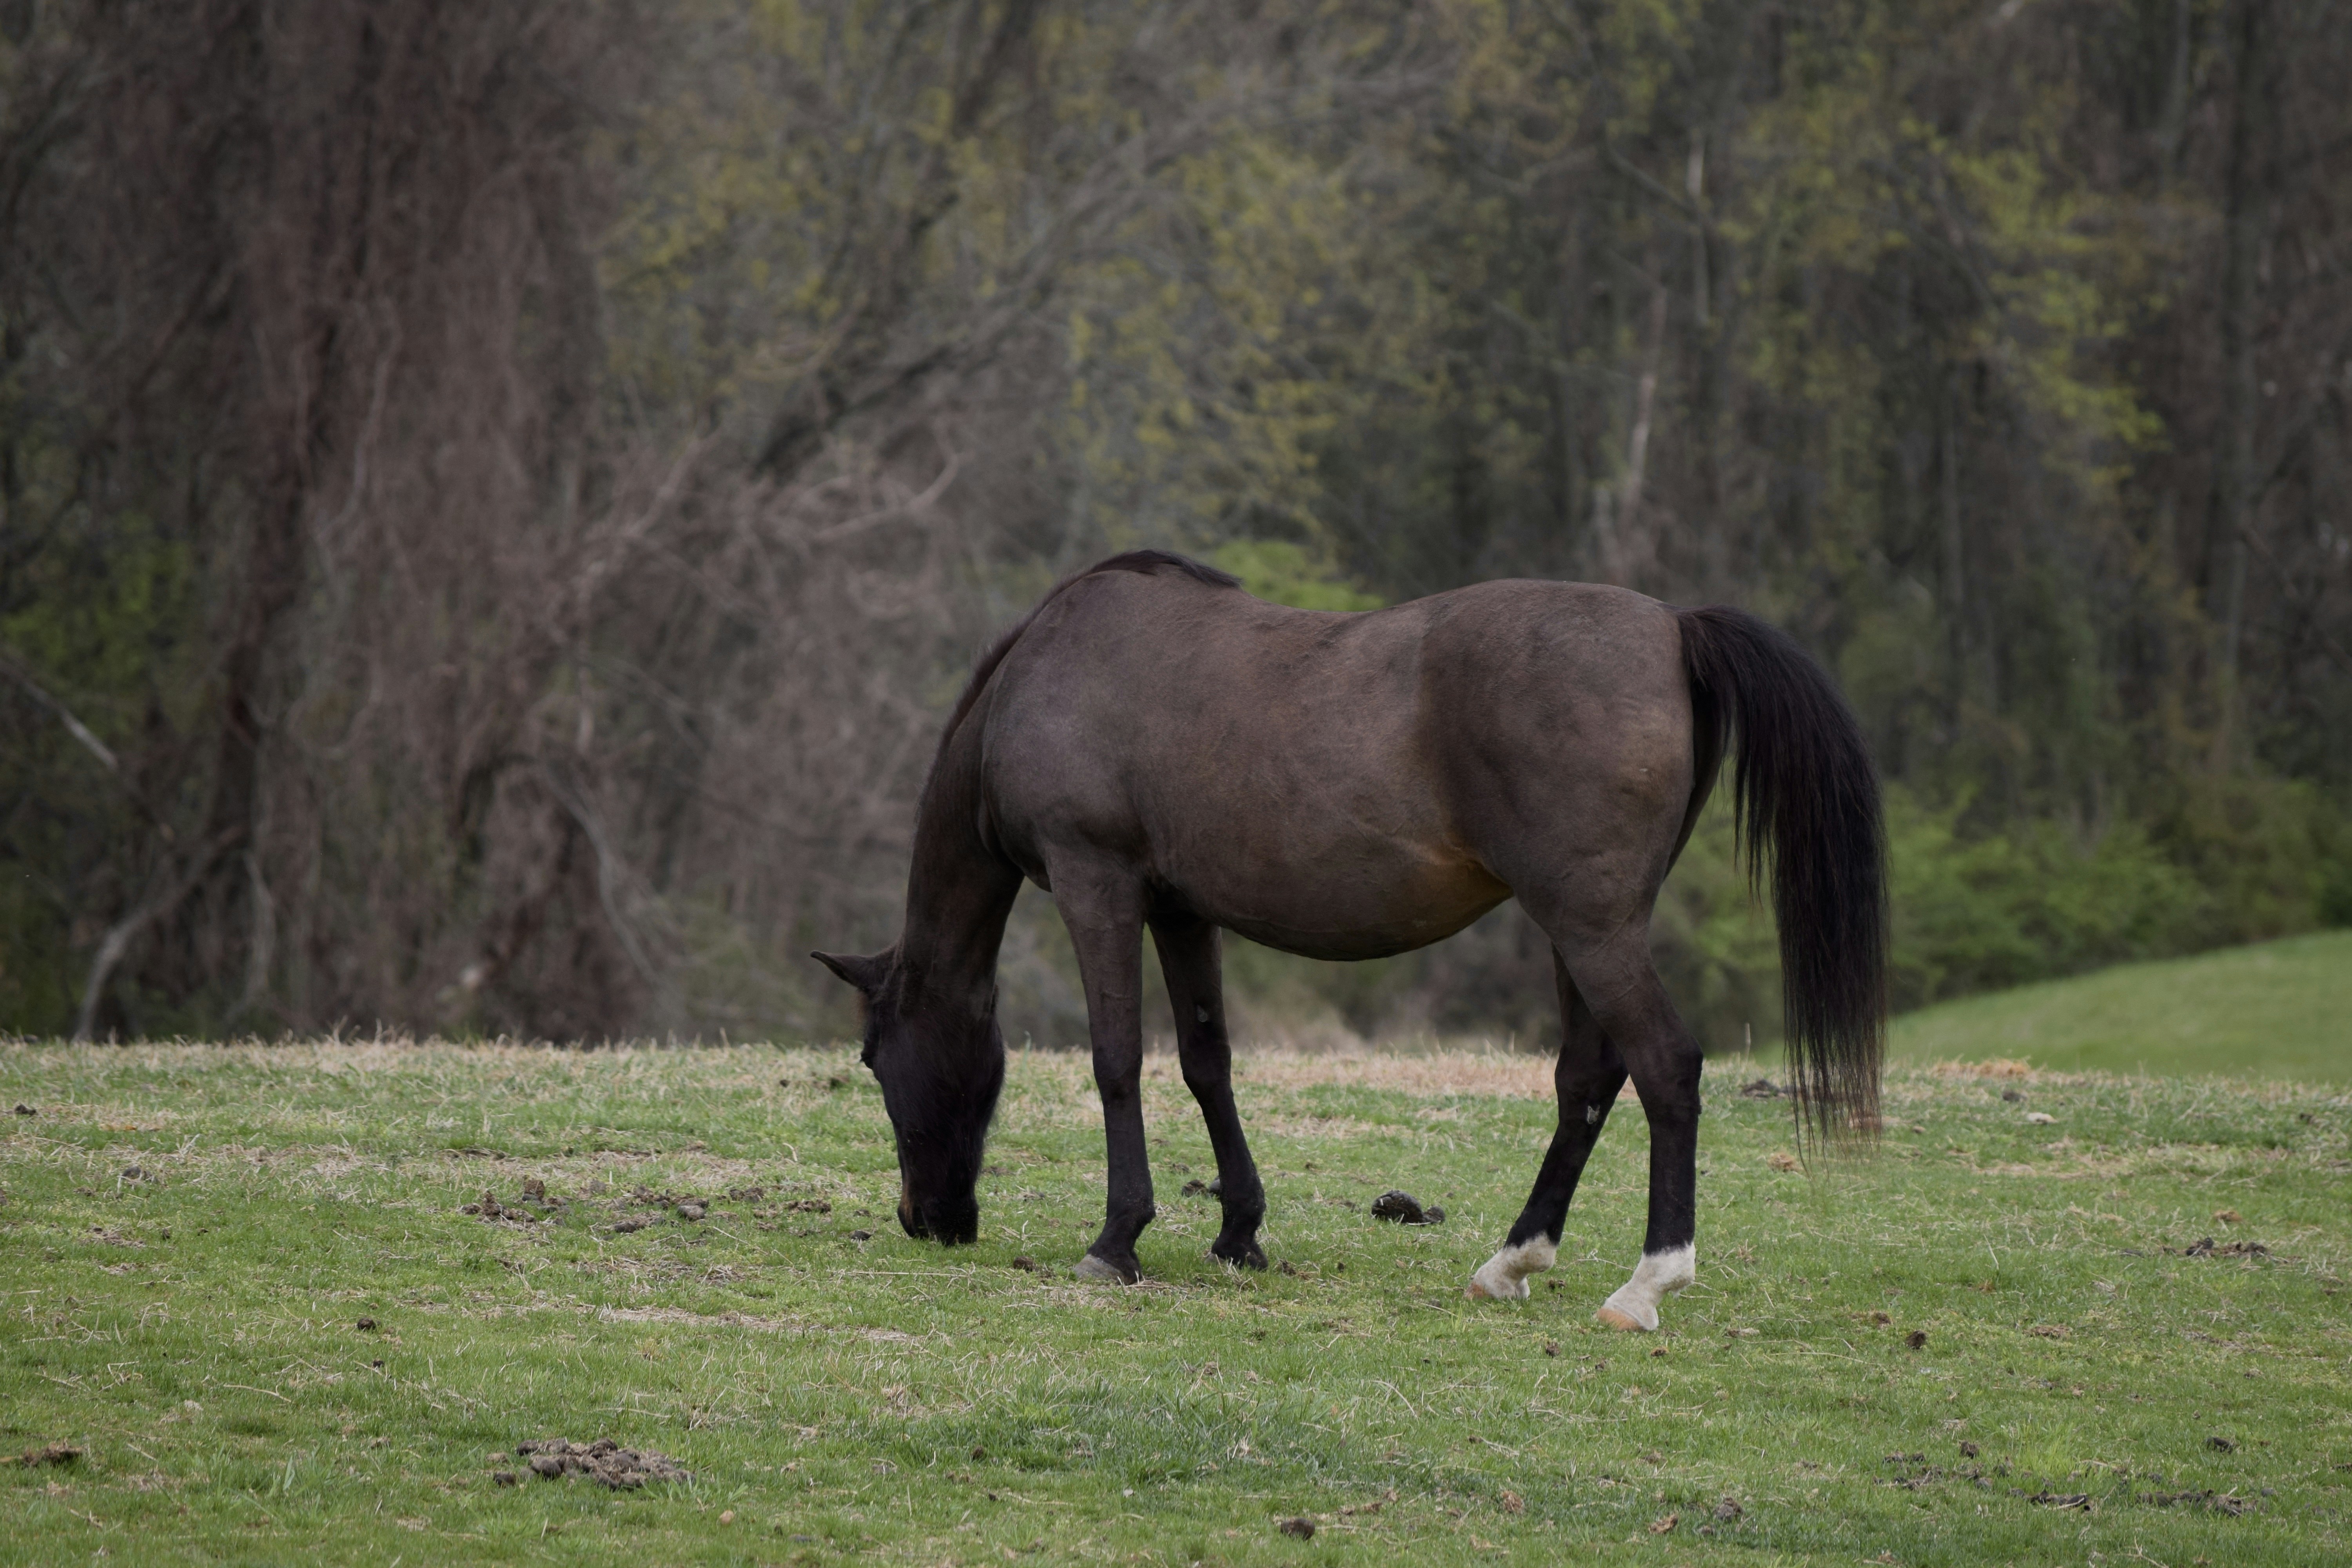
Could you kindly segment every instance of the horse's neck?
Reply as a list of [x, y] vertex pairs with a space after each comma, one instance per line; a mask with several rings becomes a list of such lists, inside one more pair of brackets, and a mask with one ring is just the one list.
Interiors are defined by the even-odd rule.
[[919, 810], [899, 965], [929, 1004], [982, 1016], [992, 1008], [996, 962], [1003, 932], [1020, 883], [1020, 873], [982, 842], [980, 830], [980, 773], [976, 738], [952, 737], [935, 767]]

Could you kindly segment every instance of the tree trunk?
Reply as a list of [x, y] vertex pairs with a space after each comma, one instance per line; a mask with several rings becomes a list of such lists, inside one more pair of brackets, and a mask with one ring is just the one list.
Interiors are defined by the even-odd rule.
[[2230, 41], [2235, 89], [2226, 174], [2223, 280], [2220, 328], [2221, 342], [2221, 412], [2215, 437], [2206, 552], [2207, 605], [2216, 630], [2214, 677], [2220, 709], [2216, 750], [2226, 750], [2239, 700], [2237, 689], [2254, 474], [2254, 429], [2260, 405], [2254, 356], [2258, 310], [2257, 277], [2272, 205], [2270, 187], [2271, 36], [2275, 26], [2270, 0], [2241, 0], [2231, 19]]

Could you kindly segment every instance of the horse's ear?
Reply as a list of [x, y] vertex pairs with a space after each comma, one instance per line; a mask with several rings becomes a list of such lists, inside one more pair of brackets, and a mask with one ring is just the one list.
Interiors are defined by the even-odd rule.
[[889, 968], [887, 952], [866, 956], [814, 952], [810, 955], [823, 964], [837, 977], [869, 998], [878, 992]]

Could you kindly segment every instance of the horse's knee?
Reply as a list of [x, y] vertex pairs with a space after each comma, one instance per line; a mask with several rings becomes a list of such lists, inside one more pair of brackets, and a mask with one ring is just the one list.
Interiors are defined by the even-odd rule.
[[1698, 1115], [1704, 1056], [1695, 1041], [1682, 1036], [1628, 1055], [1630, 1074], [1646, 1115], [1654, 1118], [1663, 1115], [1677, 1119]]

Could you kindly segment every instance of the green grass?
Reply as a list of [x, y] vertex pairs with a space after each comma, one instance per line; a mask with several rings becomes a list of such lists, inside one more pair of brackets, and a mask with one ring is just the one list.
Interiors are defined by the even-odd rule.
[[1896, 1019], [1891, 1039], [1895, 1056], [1914, 1060], [2013, 1058], [2048, 1068], [2166, 1074], [2238, 1074], [2318, 1082], [2352, 1083], [2352, 931], [2334, 931], [2158, 963], [2137, 963], [1940, 1005]]
[[[1214, 1209], [1178, 1189], [1209, 1167], [1204, 1137], [1168, 1060], [1153, 1058], [1149, 1101], [1162, 1216], [1143, 1241], [1144, 1288], [1081, 1287], [1066, 1275], [1100, 1215], [1101, 1137], [1077, 1059], [1016, 1058], [983, 1189], [983, 1239], [952, 1253], [908, 1240], [889, 1223], [896, 1177], [877, 1093], [846, 1053], [755, 1049], [596, 1052], [329, 1045], [268, 1048], [0, 1047], [0, 1107], [26, 1100], [39, 1115], [0, 1118], [0, 1449], [76, 1444], [74, 1464], [0, 1468], [0, 1562], [233, 1562], [1542, 1563], [2344, 1563], [2352, 1501], [2352, 1321], [2342, 1288], [2352, 1229], [2352, 1101], [2287, 1084], [1897, 1071], [1883, 1152], [1870, 1162], [1790, 1172], [1786, 1102], [1741, 1099], [1733, 1066], [1709, 1073], [1699, 1279], [1653, 1338], [1601, 1331], [1590, 1313], [1635, 1260], [1647, 1136], [1629, 1104], [1601, 1142], [1551, 1283], [1527, 1304], [1469, 1304], [1459, 1289], [1514, 1215], [1550, 1124], [1547, 1065], [1528, 1058], [1250, 1058], [1240, 1094], [1273, 1194], [1267, 1250], [1290, 1270], [1241, 1278], [1202, 1261]], [[583, 1481], [493, 1485], [518, 1441], [544, 1435], [659, 1448], [693, 1470], [693, 1482], [614, 1495]], [[492, 1224], [457, 1211], [487, 1188], [511, 1201], [530, 1176], [572, 1201], [545, 1224]], [[633, 1187], [707, 1194], [764, 1191], [616, 1234]], [[1443, 1226], [1408, 1231], [1370, 1221], [1364, 1205], [1392, 1184], [1451, 1211]], [[2207, 1234], [2268, 1247], [2245, 1258], [2182, 1256]], [[1302, 1513], [1321, 1521], [1311, 1542], [1276, 1532]]]

